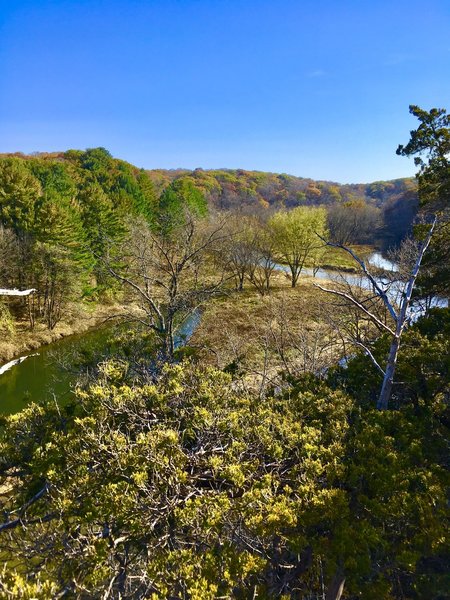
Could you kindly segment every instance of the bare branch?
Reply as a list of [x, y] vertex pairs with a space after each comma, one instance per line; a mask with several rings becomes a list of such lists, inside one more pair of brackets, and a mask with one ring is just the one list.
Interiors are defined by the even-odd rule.
[[11, 529], [15, 528], [23, 523], [23, 517], [27, 509], [41, 498], [48, 490], [48, 483], [46, 483], [42, 489], [38, 492], [29, 500], [18, 510], [18, 515], [19, 515], [16, 519], [0, 524], [0, 532]]
[[353, 343], [358, 346], [362, 348], [372, 361], [373, 363], [382, 375], [383, 377], [385, 376], [385, 372], [376, 359], [371, 351], [366, 345], [359, 341], [353, 340], [349, 340]]
[[369, 280], [378, 296], [381, 298], [396, 323], [398, 319], [398, 316], [384, 289], [380, 286], [375, 277], [371, 274], [363, 260], [357, 256], [355, 252], [345, 245], [338, 243], [334, 243], [326, 240], [318, 234], [317, 234], [325, 243], [327, 246], [341, 249], [348, 253], [360, 266], [365, 275]]
[[368, 310], [359, 302], [349, 294], [340, 291], [327, 288], [315, 283], [314, 286], [320, 289], [325, 292], [329, 293], [345, 298], [359, 308], [363, 312], [379, 327], [390, 333], [391, 335], [395, 335], [394, 330], [377, 318], [373, 313]]

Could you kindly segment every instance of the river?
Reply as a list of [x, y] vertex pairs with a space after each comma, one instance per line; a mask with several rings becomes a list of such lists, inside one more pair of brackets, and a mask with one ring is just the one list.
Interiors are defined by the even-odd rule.
[[[32, 401], [52, 400], [56, 396], [61, 402], [69, 398], [75, 384], [80, 377], [81, 363], [84, 359], [88, 362], [94, 358], [100, 360], [114, 353], [113, 341], [116, 334], [120, 333], [120, 329], [129, 328], [130, 325], [110, 325], [79, 334], [72, 335], [39, 348], [37, 352], [29, 355], [0, 374], [0, 414], [11, 414], [19, 411]], [[197, 310], [181, 326], [175, 336], [175, 346], [180, 347], [191, 337], [200, 320], [200, 314]]]
[[[111, 354], [111, 349], [108, 342], [115, 335], [114, 327], [110, 326], [65, 338], [42, 347], [34, 354], [23, 357], [10, 367], [4, 366], [4, 372], [0, 369], [0, 414], [11, 414], [19, 411], [31, 401], [51, 400], [55, 397], [63, 400], [69, 397], [81, 371], [73, 357], [96, 357], [100, 359]], [[367, 289], [371, 288], [370, 281], [360, 275], [323, 269], [319, 269], [315, 274], [315, 278], [347, 283]], [[198, 311], [184, 322], [175, 338], [176, 347], [183, 345], [192, 335], [201, 319]], [[380, 268], [395, 271], [397, 267], [378, 253], [373, 253], [369, 258], [369, 263]], [[403, 289], [400, 282], [391, 286], [389, 294], [393, 302]], [[448, 300], [440, 298], [434, 298], [431, 306], [448, 306]], [[415, 318], [423, 312], [423, 307], [415, 305], [412, 310]], [[302, 275], [313, 276], [312, 269], [303, 269]], [[287, 266], [277, 265], [277, 269], [287, 271]], [[381, 283], [385, 283], [386, 279], [378, 278]]]
[[[391, 271], [394, 275], [393, 277], [376, 276], [375, 279], [385, 291], [388, 297], [393, 304], [399, 304], [402, 296], [405, 290], [405, 282], [395, 278], [395, 273], [398, 271], [397, 265], [384, 257], [378, 252], [374, 252], [369, 256], [367, 261], [369, 265], [387, 271]], [[313, 269], [308, 268], [304, 268], [301, 273], [322, 280], [326, 280], [337, 283], [346, 283], [352, 286], [359, 287], [363, 289], [372, 290], [373, 286], [369, 279], [363, 273], [351, 273], [335, 270], [331, 270], [320, 268], [314, 273]], [[418, 320], [416, 319], [425, 313], [427, 308], [448, 306], [448, 299], [436, 296], [429, 300], [427, 306], [419, 300], [410, 304], [409, 315], [412, 321]], [[290, 274], [289, 268], [286, 265], [276, 264], [275, 269]]]

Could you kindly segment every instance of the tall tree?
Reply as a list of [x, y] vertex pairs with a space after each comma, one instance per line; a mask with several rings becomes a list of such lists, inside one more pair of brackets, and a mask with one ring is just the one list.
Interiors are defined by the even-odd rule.
[[419, 197], [423, 208], [434, 212], [448, 208], [450, 195], [450, 116], [444, 108], [433, 108], [428, 112], [412, 104], [409, 108], [411, 114], [418, 118], [420, 124], [418, 128], [410, 132], [410, 139], [406, 145], [398, 145], [397, 154], [405, 156], [414, 156], [414, 162], [419, 168], [418, 178], [419, 182]]
[[342, 203], [337, 203], [330, 206], [328, 210], [328, 224], [333, 241], [343, 244], [365, 243], [369, 239], [373, 239], [374, 233], [380, 226], [380, 209], [361, 200], [355, 200]]
[[106, 284], [104, 271], [100, 264], [110, 252], [111, 248], [123, 238], [125, 227], [124, 222], [115, 210], [111, 200], [102, 189], [99, 184], [88, 180], [82, 184], [77, 197], [80, 204], [82, 222], [90, 255], [94, 266], [93, 271], [96, 285], [101, 287]]
[[[437, 225], [429, 253], [424, 262], [424, 268], [418, 283], [420, 291], [423, 295], [435, 293], [449, 293], [450, 289], [450, 138], [450, 116], [444, 108], [432, 108], [429, 112], [411, 104], [410, 112], [420, 121], [420, 125], [414, 130], [410, 132], [410, 139], [406, 145], [398, 145], [397, 154], [404, 156], [414, 156], [414, 162], [419, 168], [418, 175], [420, 207], [422, 214], [426, 215], [431, 213], [437, 216]], [[427, 227], [417, 226], [415, 230], [417, 236], [422, 240], [426, 235]]]
[[155, 333], [160, 343], [164, 358], [172, 359], [174, 353], [176, 335], [179, 328], [206, 300], [218, 292], [224, 279], [223, 275], [219, 274], [212, 276], [208, 271], [207, 256], [215, 251], [225, 237], [223, 233], [223, 223], [212, 223], [200, 222], [191, 215], [185, 214], [185, 222], [171, 229], [170, 234], [153, 231], [145, 220], [141, 219], [132, 222], [127, 236], [118, 253], [121, 259], [121, 264], [114, 264], [106, 257], [103, 262], [110, 275], [123, 284], [134, 297], [142, 312], [142, 318], [134, 317]]
[[387, 410], [391, 397], [401, 340], [404, 332], [410, 321], [410, 307], [414, 289], [424, 255], [431, 241], [436, 221], [434, 220], [428, 231], [427, 238], [420, 244], [417, 254], [412, 263], [406, 281], [396, 281], [401, 288], [395, 299], [389, 296], [389, 288], [392, 282], [373, 276], [364, 261], [360, 258], [349, 248], [340, 244], [328, 243], [328, 245], [339, 248], [350, 254], [360, 267], [363, 274], [366, 278], [375, 298], [381, 301], [387, 309], [394, 323], [393, 327], [381, 321], [374, 311], [367, 307], [367, 301], [362, 301], [356, 297], [352, 290], [345, 292], [335, 289], [331, 289], [315, 284], [319, 289], [343, 298], [355, 306], [363, 313], [381, 330], [389, 334], [390, 338], [390, 346], [384, 369], [378, 362], [369, 348], [360, 341], [356, 340], [359, 346], [362, 346], [377, 368], [382, 373], [383, 381], [376, 406], [380, 410]]
[[22, 160], [15, 158], [0, 159], [0, 220], [2, 224], [12, 228], [17, 232], [31, 231], [33, 229], [35, 212], [35, 204], [41, 193], [41, 187], [38, 180], [31, 174]]
[[320, 250], [324, 245], [320, 238], [327, 236], [326, 213], [325, 208], [298, 207], [290, 211], [281, 211], [272, 216], [269, 222], [269, 228], [274, 240], [275, 252], [279, 260], [287, 264], [290, 270], [292, 287], [296, 286], [298, 279], [303, 268], [309, 260], [313, 258], [314, 253]]
[[207, 204], [204, 196], [201, 191], [197, 188], [192, 178], [184, 177], [174, 181], [170, 186], [166, 188], [159, 200], [158, 215], [158, 224], [161, 231], [167, 232], [189, 221], [190, 217], [200, 218], [206, 216], [207, 212]]

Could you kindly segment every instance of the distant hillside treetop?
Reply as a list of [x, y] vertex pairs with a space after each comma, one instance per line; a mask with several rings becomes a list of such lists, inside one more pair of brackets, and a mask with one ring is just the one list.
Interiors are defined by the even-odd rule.
[[[171, 194], [189, 190], [191, 197], [199, 192], [209, 208], [215, 210], [230, 210], [266, 216], [277, 210], [288, 210], [300, 206], [344, 207], [344, 213], [355, 207], [360, 210], [363, 205], [369, 210], [379, 212], [381, 225], [378, 232], [388, 244], [398, 242], [409, 232], [418, 207], [416, 179], [409, 178], [354, 184], [341, 184], [290, 175], [239, 169], [189, 170], [180, 168], [171, 170], [159, 169], [148, 170], [140, 169], [122, 160], [114, 158], [104, 147], [53, 153], [39, 152], [29, 155], [18, 153], [0, 155], [0, 161], [9, 160], [21, 165], [38, 180], [36, 184], [46, 188], [45, 195], [54, 194], [67, 198], [77, 196], [84, 205], [91, 204], [88, 198], [94, 198], [100, 212], [106, 218], [106, 204], [110, 203], [109, 210], [116, 214], [139, 213], [152, 220], [157, 212], [174, 206]], [[199, 208], [201, 203], [200, 195], [194, 202]], [[100, 192], [105, 195], [103, 199], [99, 199]]]

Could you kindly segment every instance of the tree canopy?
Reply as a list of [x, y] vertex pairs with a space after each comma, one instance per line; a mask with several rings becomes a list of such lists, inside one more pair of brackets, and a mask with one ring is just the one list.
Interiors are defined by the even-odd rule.
[[31, 326], [35, 326], [35, 312], [48, 323], [54, 324], [54, 314], [50, 316], [47, 309], [54, 305], [53, 289], [63, 303], [72, 299], [75, 285], [77, 296], [96, 296], [111, 287], [111, 280], [106, 281], [100, 266], [112, 243], [118, 243], [124, 236], [126, 218], [142, 215], [150, 225], [155, 222], [158, 209], [153, 184], [145, 172], [114, 158], [103, 147], [82, 151], [70, 151], [57, 155], [17, 156], [0, 156], [0, 225], [9, 231], [9, 252], [4, 254], [2, 269], [2, 287], [21, 288], [35, 288], [38, 292], [27, 302]]
[[[125, 362], [115, 360], [100, 364], [97, 379], [87, 389], [78, 389], [76, 401], [63, 407], [33, 405], [6, 420], [1, 434], [0, 475], [9, 492], [1, 508], [7, 520], [0, 526], [2, 557], [8, 566], [0, 577], [1, 589], [14, 598], [14, 589], [39, 599], [64, 593], [73, 597], [150, 598], [177, 597], [201, 600], [221, 596], [244, 598], [254, 595], [270, 598], [319, 596], [344, 579], [346, 599], [437, 598], [445, 592], [445, 446], [448, 382], [448, 311], [436, 312], [408, 332], [399, 366], [405, 383], [400, 385], [396, 410], [379, 413], [367, 404], [380, 384], [371, 363], [364, 355], [330, 373], [328, 385], [310, 376], [294, 380], [285, 395], [268, 395], [265, 399], [236, 388], [228, 374], [186, 363], [166, 367], [158, 383], [132, 382]], [[386, 341], [381, 340], [376, 352], [383, 352]], [[423, 387], [424, 373], [429, 384]]]
[[[450, 116], [444, 108], [432, 108], [429, 112], [414, 105], [410, 105], [410, 112], [418, 119], [420, 123], [416, 130], [410, 131], [410, 139], [406, 145], [400, 145], [397, 150], [398, 154], [405, 156], [414, 156], [415, 164], [420, 167], [417, 176], [419, 187], [419, 196], [421, 212], [425, 219], [431, 213], [438, 215], [438, 225], [431, 245], [430, 252], [425, 261], [420, 281], [422, 294], [441, 293], [449, 293], [450, 286], [450, 217]], [[416, 236], [420, 238], [424, 238], [426, 227], [418, 225], [415, 230]]]
[[419, 182], [419, 196], [423, 208], [436, 211], [441, 209], [448, 208], [450, 193], [450, 116], [444, 108], [432, 108], [429, 112], [411, 104], [410, 112], [421, 122], [417, 129], [410, 132], [410, 139], [406, 145], [399, 145], [396, 153], [405, 156], [414, 156], [414, 162], [419, 168], [418, 178]]
[[296, 285], [301, 272], [308, 260], [314, 262], [315, 254], [322, 250], [324, 246], [323, 238], [327, 236], [326, 213], [325, 208], [303, 207], [298, 207], [290, 211], [282, 211], [275, 213], [268, 223], [273, 237], [276, 249], [280, 260], [288, 265], [291, 275], [292, 288]]

